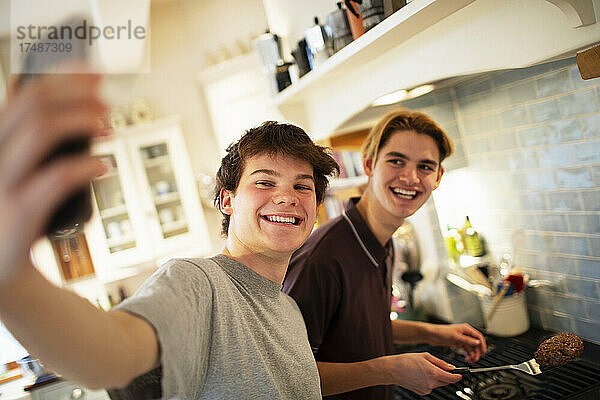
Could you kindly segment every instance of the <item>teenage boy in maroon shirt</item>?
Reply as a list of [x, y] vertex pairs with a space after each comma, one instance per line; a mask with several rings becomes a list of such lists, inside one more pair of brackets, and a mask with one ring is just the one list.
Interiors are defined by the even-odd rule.
[[421, 395], [430, 393], [432, 389], [459, 381], [462, 375], [451, 373], [455, 367], [427, 353], [394, 354], [393, 343], [428, 343], [434, 345], [459, 346], [467, 352], [467, 361], [474, 362], [487, 350], [482, 334], [467, 324], [441, 325], [410, 321], [390, 320], [392, 263], [393, 259], [392, 234], [423, 205], [439, 184], [444, 171], [441, 162], [454, 151], [451, 141], [442, 129], [425, 114], [401, 109], [387, 115], [373, 128], [364, 143], [362, 152], [364, 169], [369, 178], [368, 186], [361, 198], [351, 200], [342, 215], [319, 228], [293, 256], [284, 283], [284, 290], [296, 300], [304, 317], [320, 374], [323, 395], [338, 399], [392, 399], [394, 385], [399, 385]]

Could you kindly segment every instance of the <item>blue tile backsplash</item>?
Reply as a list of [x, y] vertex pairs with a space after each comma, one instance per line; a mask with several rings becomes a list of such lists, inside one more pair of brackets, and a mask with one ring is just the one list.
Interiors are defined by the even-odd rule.
[[[444, 165], [451, 173], [459, 168], [471, 171], [485, 190], [486, 205], [476, 227], [488, 241], [488, 246], [495, 259], [505, 251], [512, 251], [516, 266], [530, 275], [530, 279], [542, 279], [550, 282], [549, 286], [527, 289], [528, 307], [531, 324], [545, 329], [574, 332], [591, 341], [600, 342], [600, 79], [581, 80], [574, 58], [524, 68], [487, 73], [406, 102], [400, 105], [428, 113], [449, 131], [455, 142], [459, 161], [448, 160]], [[476, 297], [448, 284], [449, 303], [454, 321], [466, 321], [478, 326], [483, 324]], [[443, 240], [438, 228], [438, 233], [438, 247], [443, 247]], [[475, 193], [477, 198], [483, 198], [481, 193]]]

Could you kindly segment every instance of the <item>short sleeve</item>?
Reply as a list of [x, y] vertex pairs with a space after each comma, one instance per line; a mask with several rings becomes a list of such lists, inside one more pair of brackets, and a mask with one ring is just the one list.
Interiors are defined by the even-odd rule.
[[156, 330], [160, 346], [163, 377], [162, 382], [163, 398], [198, 398], [205, 380], [208, 363], [211, 326], [211, 313], [213, 296], [210, 282], [205, 272], [192, 262], [185, 260], [172, 260], [163, 266], [141, 286], [134, 295], [117, 306], [118, 309], [137, 315], [147, 320]]
[[329, 327], [331, 321], [337, 313], [341, 297], [341, 284], [339, 274], [339, 265], [333, 260], [317, 261], [317, 257], [308, 256], [300, 252], [295, 254], [290, 262], [290, 268], [284, 284], [284, 291], [295, 300], [302, 313], [307, 329], [310, 344], [314, 353], [318, 356], [318, 350]]

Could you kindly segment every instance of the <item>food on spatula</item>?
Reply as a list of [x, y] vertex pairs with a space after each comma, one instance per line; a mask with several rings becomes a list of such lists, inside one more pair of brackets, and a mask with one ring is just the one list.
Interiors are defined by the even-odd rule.
[[554, 367], [563, 365], [580, 357], [583, 351], [583, 341], [577, 336], [570, 333], [561, 333], [542, 342], [538, 347], [534, 354], [534, 358], [542, 368]]

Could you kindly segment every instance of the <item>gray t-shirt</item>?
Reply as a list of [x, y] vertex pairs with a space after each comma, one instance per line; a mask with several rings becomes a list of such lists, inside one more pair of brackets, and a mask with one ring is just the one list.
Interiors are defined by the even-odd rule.
[[222, 255], [205, 259], [178, 259], [168, 262], [143, 284], [133, 297], [120, 304], [118, 308], [140, 316], [149, 321], [157, 331], [161, 352], [163, 398], [198, 399], [321, 399], [319, 375], [308, 341], [306, 329], [300, 312], [294, 300], [281, 291], [281, 286], [263, 277], [236, 261]]

